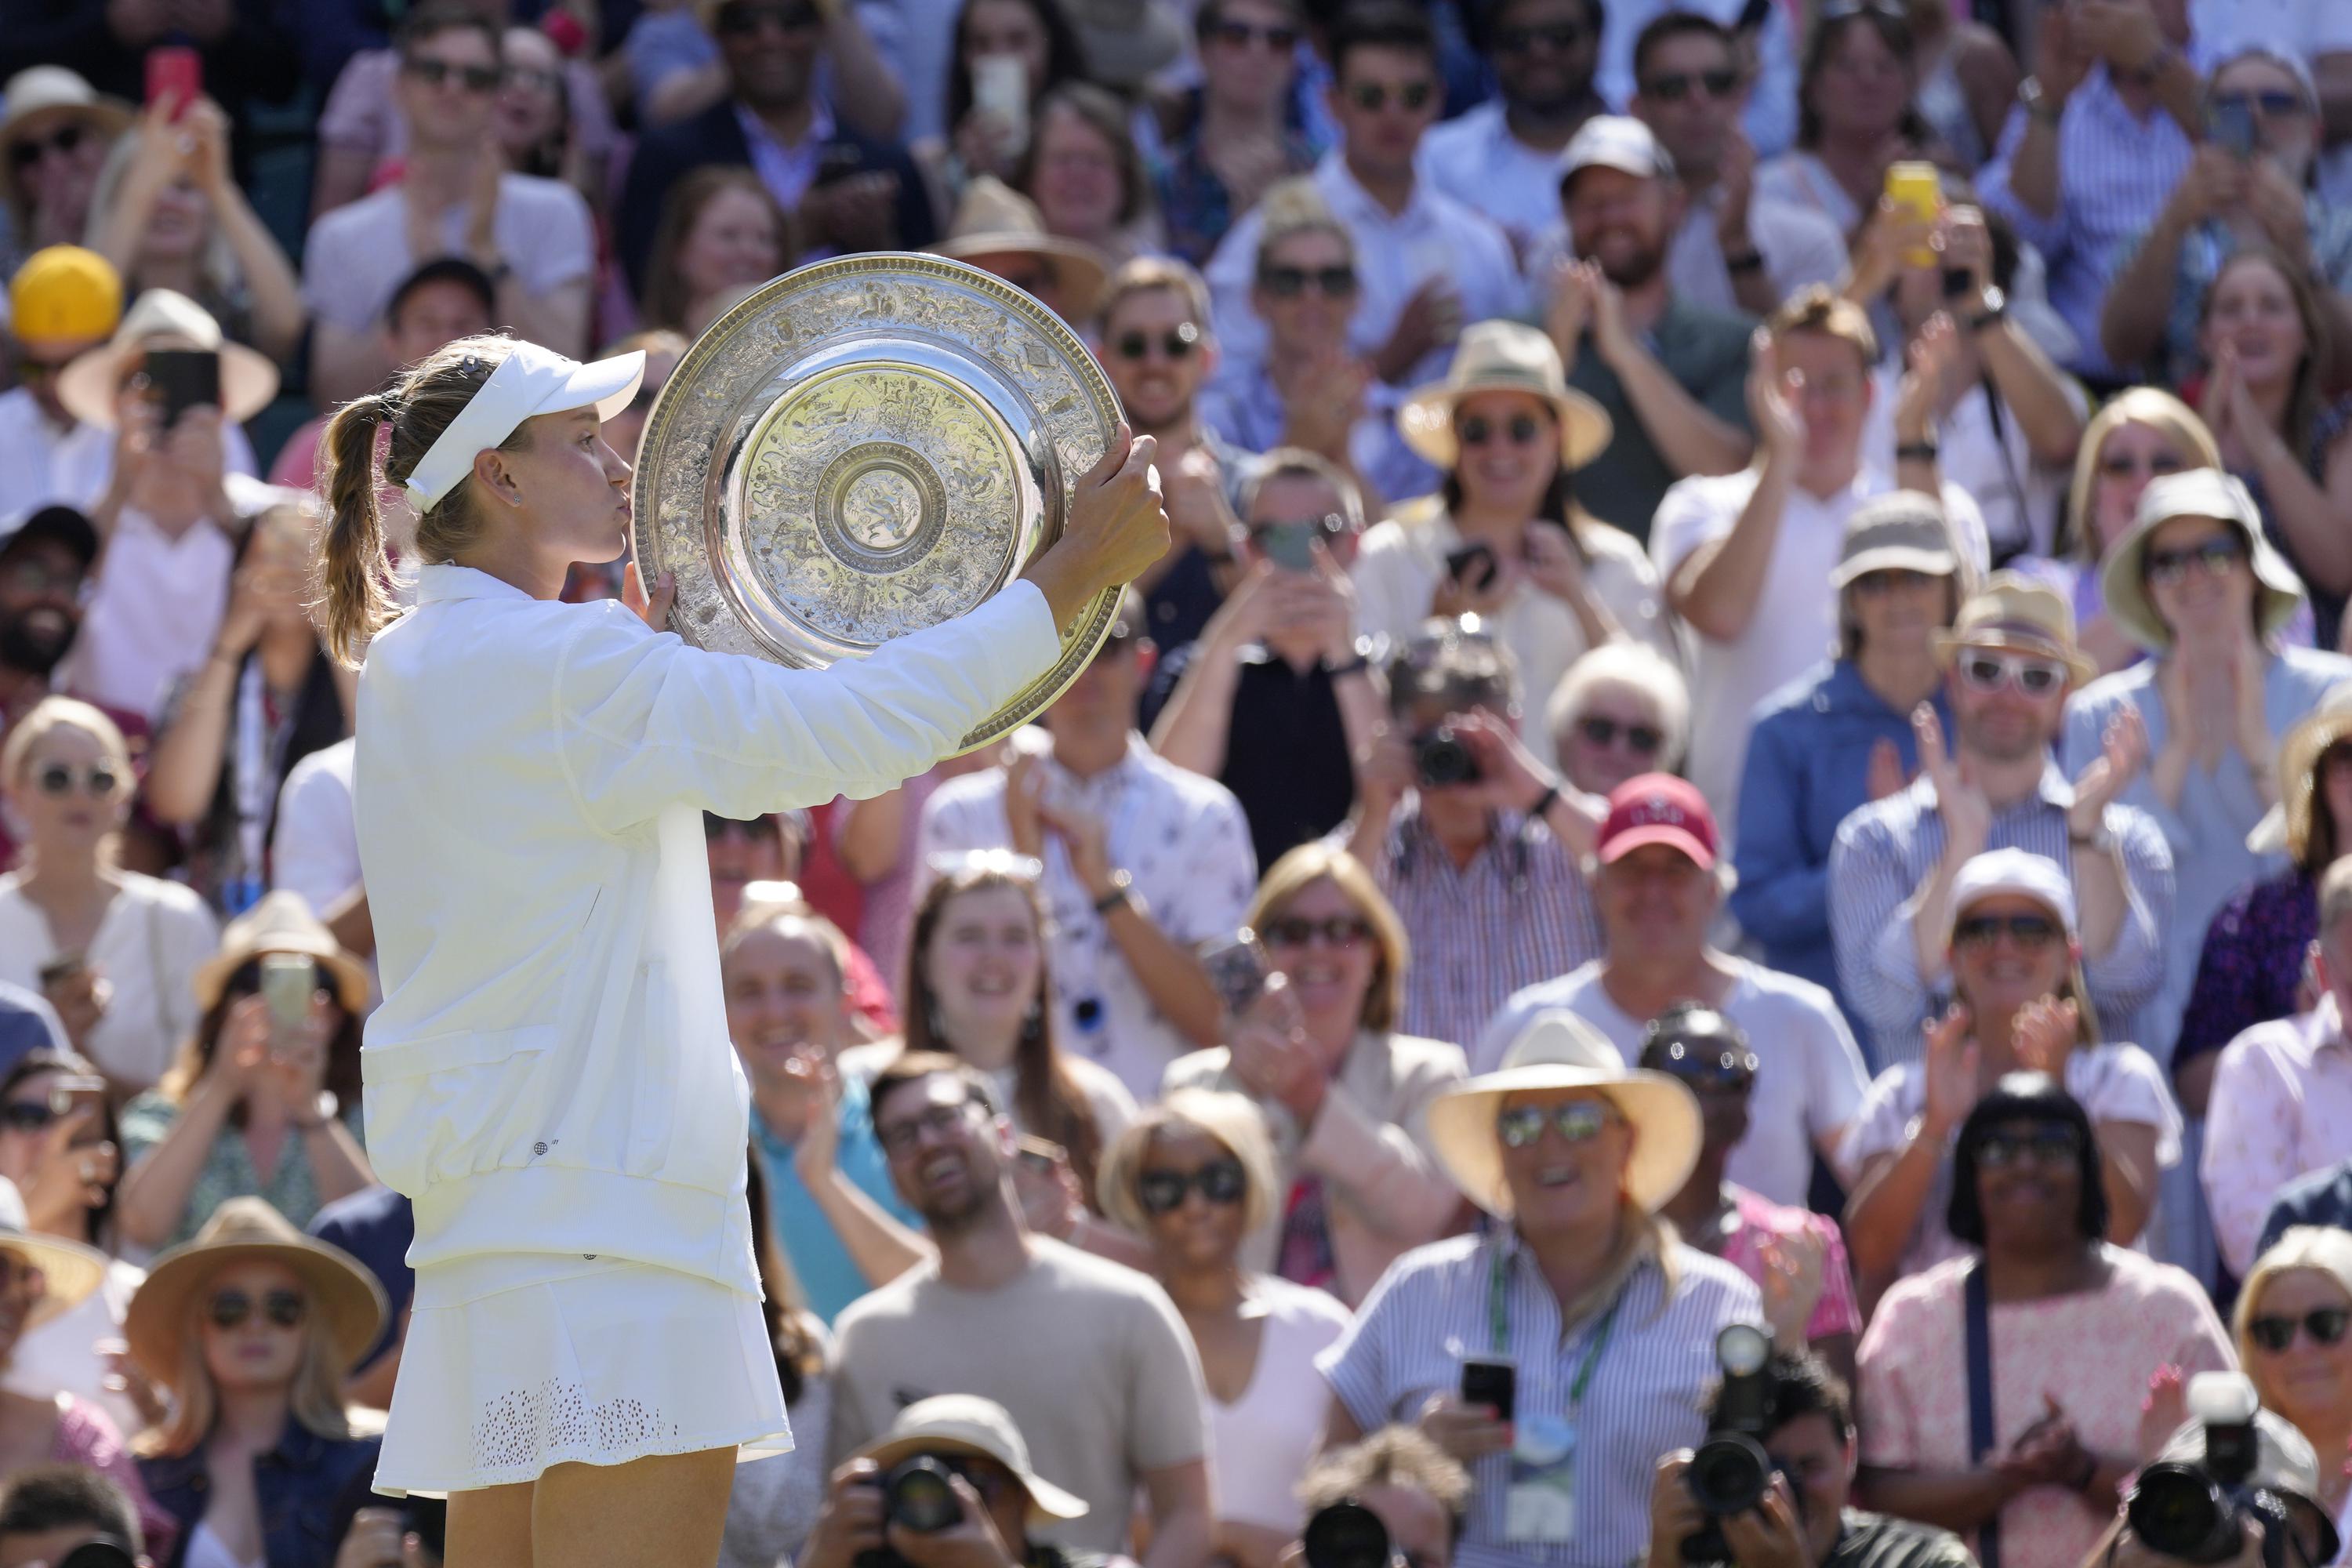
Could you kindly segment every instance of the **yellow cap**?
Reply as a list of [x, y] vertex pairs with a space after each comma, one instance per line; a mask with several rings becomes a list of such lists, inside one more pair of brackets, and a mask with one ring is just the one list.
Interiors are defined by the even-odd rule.
[[120, 323], [122, 288], [116, 268], [101, 255], [79, 247], [61, 245], [43, 248], [28, 258], [11, 281], [9, 292], [13, 333], [26, 343], [97, 341], [110, 337]]

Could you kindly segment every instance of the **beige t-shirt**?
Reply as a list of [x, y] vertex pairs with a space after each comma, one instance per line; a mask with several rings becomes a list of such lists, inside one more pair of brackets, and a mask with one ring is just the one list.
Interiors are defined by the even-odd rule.
[[1177, 1312], [1156, 1283], [1139, 1273], [1045, 1238], [1032, 1237], [1033, 1263], [1019, 1278], [995, 1291], [973, 1292], [944, 1285], [929, 1262], [852, 1304], [834, 1325], [838, 1352], [830, 1449], [834, 1465], [886, 1431], [900, 1409], [922, 1398], [950, 1392], [981, 1395], [1004, 1405], [1024, 1436], [1038, 1475], [1087, 1500], [1088, 1516], [1039, 1531], [1047, 1541], [1087, 1551], [1124, 1552], [1135, 1491], [1144, 1474], [1205, 1458], [1204, 1388], [1196, 1352]]

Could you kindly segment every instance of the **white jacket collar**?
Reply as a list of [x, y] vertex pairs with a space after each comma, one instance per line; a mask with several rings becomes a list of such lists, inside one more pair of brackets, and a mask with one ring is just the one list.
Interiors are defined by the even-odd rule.
[[416, 579], [416, 603], [472, 599], [504, 599], [530, 600], [532, 596], [519, 588], [478, 569], [449, 563], [428, 563], [418, 566]]

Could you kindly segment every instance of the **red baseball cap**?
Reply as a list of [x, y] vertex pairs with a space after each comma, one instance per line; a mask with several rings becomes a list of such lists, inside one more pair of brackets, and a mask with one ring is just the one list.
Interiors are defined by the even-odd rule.
[[1712, 869], [1717, 861], [1717, 832], [1712, 812], [1701, 793], [1686, 780], [1664, 773], [1648, 773], [1627, 781], [1609, 795], [1609, 810], [1598, 836], [1596, 856], [1601, 864], [1610, 864], [1644, 845], [1665, 844], [1681, 851], [1702, 869]]

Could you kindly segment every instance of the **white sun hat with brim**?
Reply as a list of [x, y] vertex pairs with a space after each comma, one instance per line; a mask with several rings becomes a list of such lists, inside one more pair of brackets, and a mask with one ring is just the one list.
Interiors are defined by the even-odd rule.
[[90, 1247], [30, 1232], [26, 1207], [16, 1184], [0, 1176], [0, 1250], [21, 1265], [39, 1271], [44, 1279], [45, 1292], [30, 1311], [24, 1325], [27, 1330], [54, 1320], [79, 1306], [102, 1286], [110, 1265], [105, 1255]]
[[406, 479], [405, 488], [420, 513], [437, 504], [469, 474], [478, 453], [499, 447], [526, 419], [593, 406], [601, 420], [613, 418], [627, 406], [643, 378], [646, 354], [641, 350], [584, 364], [534, 343], [519, 341], [433, 444]]
[[80, 422], [109, 431], [118, 425], [117, 403], [131, 360], [151, 349], [183, 348], [216, 353], [219, 358], [219, 405], [224, 420], [236, 425], [247, 420], [272, 403], [280, 386], [276, 365], [255, 349], [226, 340], [216, 319], [194, 300], [168, 289], [151, 289], [139, 295], [108, 342], [74, 358], [58, 376], [58, 395], [60, 404]]
[[1086, 1501], [1034, 1474], [1025, 1441], [1009, 1413], [994, 1401], [971, 1394], [943, 1394], [921, 1400], [902, 1409], [887, 1433], [849, 1457], [870, 1459], [886, 1473], [904, 1458], [925, 1454], [964, 1454], [991, 1459], [1012, 1473], [1027, 1492], [1034, 1523], [1073, 1521], [1086, 1516], [1090, 1510]]
[[2234, 526], [2247, 545], [2247, 563], [2257, 583], [2256, 628], [2266, 637], [2280, 631], [2305, 598], [2305, 588], [2286, 559], [2266, 537], [2260, 510], [2249, 489], [2237, 477], [2211, 468], [2191, 468], [2154, 479], [2142, 492], [2130, 528], [2105, 553], [2100, 571], [2100, 586], [2109, 616], [2141, 646], [2159, 654], [2172, 647], [2173, 636], [2154, 605], [2144, 576], [2151, 535], [2167, 523], [2182, 518], [2203, 518]]
[[1626, 1196], [1646, 1215], [1654, 1215], [1683, 1187], [1696, 1163], [1704, 1136], [1698, 1104], [1689, 1089], [1668, 1074], [1628, 1068], [1612, 1042], [1570, 1011], [1554, 1009], [1538, 1014], [1517, 1035], [1497, 1071], [1473, 1079], [1434, 1100], [1427, 1114], [1430, 1140], [1441, 1165], [1468, 1198], [1491, 1214], [1507, 1218], [1514, 1211], [1495, 1120], [1506, 1099], [1517, 1093], [1589, 1089], [1605, 1094], [1633, 1129], [1633, 1147], [1624, 1179]]
[[1484, 392], [1520, 393], [1549, 404], [1559, 425], [1562, 468], [1574, 471], [1596, 458], [1607, 448], [1614, 434], [1611, 417], [1597, 402], [1568, 385], [1559, 351], [1545, 332], [1516, 321], [1495, 320], [1474, 324], [1463, 332], [1444, 381], [1416, 389], [1397, 416], [1398, 432], [1411, 450], [1441, 470], [1452, 471], [1460, 458], [1454, 415], [1460, 402]]

